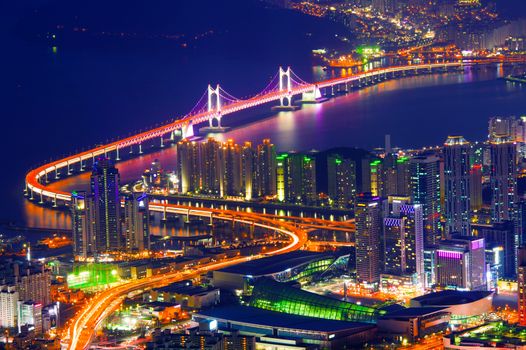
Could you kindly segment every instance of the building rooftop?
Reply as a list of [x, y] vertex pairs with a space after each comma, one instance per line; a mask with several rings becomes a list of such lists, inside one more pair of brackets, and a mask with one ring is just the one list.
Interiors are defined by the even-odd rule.
[[222, 272], [245, 275], [258, 276], [267, 275], [287, 270], [289, 268], [293, 268], [300, 265], [311, 262], [311, 261], [334, 257], [334, 254], [329, 254], [305, 251], [296, 251], [261, 259], [254, 260], [232, 266], [219, 270]]
[[173, 285], [168, 285], [168, 286], [156, 289], [159, 293], [173, 293], [187, 295], [197, 295], [201, 294], [206, 293], [215, 289], [217, 288], [206, 288], [199, 286], [183, 286], [175, 284]]
[[494, 293], [490, 291], [465, 291], [445, 290], [420, 296], [413, 299], [411, 299], [417, 301], [423, 306], [432, 306], [453, 305], [457, 305], [469, 303], [491, 296]]
[[408, 307], [410, 308], [405, 308], [394, 311], [387, 314], [380, 318], [396, 318], [403, 317], [401, 318], [410, 317], [418, 317], [427, 315], [442, 311], [448, 309], [445, 307]]
[[206, 318], [211, 318], [246, 323], [263, 326], [284, 328], [310, 331], [328, 333], [353, 330], [357, 332], [376, 327], [368, 323], [351, 322], [331, 320], [294, 315], [244, 306], [229, 306], [223, 307], [215, 308], [198, 312], [195, 316]]

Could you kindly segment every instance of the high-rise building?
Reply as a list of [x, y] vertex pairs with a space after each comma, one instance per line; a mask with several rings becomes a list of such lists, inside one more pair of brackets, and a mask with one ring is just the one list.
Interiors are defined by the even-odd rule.
[[500, 138], [496, 137], [491, 142], [490, 148], [491, 154], [491, 163], [490, 178], [492, 194], [492, 222], [500, 222], [506, 220], [516, 220], [517, 204], [518, 200], [517, 191], [517, 154], [515, 142], [510, 141], [510, 137], [504, 137]]
[[332, 155], [327, 158], [328, 172], [328, 195], [333, 201], [333, 205], [339, 208], [345, 208], [354, 207], [354, 203], [356, 195], [356, 170], [355, 163], [351, 159], [343, 158], [337, 155]]
[[236, 197], [241, 195], [242, 187], [242, 174], [241, 147], [233, 142], [235, 141], [230, 139], [221, 146], [219, 153], [219, 159], [218, 163], [219, 169], [220, 197], [230, 196]]
[[459, 233], [463, 235], [470, 235], [470, 161], [469, 157], [470, 153], [469, 142], [465, 140], [462, 136], [449, 136], [443, 147], [444, 157], [445, 204], [446, 230], [446, 234]]
[[276, 156], [276, 178], [277, 194], [278, 200], [298, 204], [312, 204], [316, 202], [317, 193], [316, 190], [316, 165], [315, 158], [311, 156], [293, 152], [289, 153], [283, 153]]
[[471, 226], [473, 235], [484, 239], [487, 246], [492, 247], [499, 247], [502, 252], [498, 259], [498, 273], [499, 277], [510, 278], [515, 278], [516, 274], [516, 270], [515, 227], [514, 223], [511, 221], [503, 221], [503, 222], [488, 224], [474, 224]]
[[519, 325], [522, 326], [526, 326], [526, 247], [523, 246], [518, 249], [518, 267], [517, 271], [518, 291], [518, 303]]
[[384, 242], [383, 246], [384, 256], [384, 272], [389, 274], [400, 275], [416, 274], [419, 282], [424, 285], [424, 262], [423, 251], [424, 247], [423, 236], [423, 227], [422, 206], [419, 204], [410, 204], [410, 197], [405, 197], [389, 196], [388, 200], [389, 212], [388, 216], [383, 219], [384, 227]]
[[13, 285], [2, 285], [0, 288], [0, 328], [13, 328], [17, 326], [17, 303], [19, 299], [19, 296], [15, 286]]
[[483, 188], [482, 184], [483, 178], [482, 164], [472, 164], [470, 171], [470, 205], [472, 211], [477, 211], [482, 209], [483, 201], [482, 196]]
[[126, 242], [126, 249], [131, 252], [148, 250], [150, 248], [149, 219], [149, 203], [148, 196], [143, 193], [133, 193], [125, 198], [125, 216], [124, 227]]
[[410, 195], [410, 169], [409, 158], [404, 156], [399, 156], [393, 153], [387, 153], [384, 158], [376, 160], [370, 163], [370, 169], [371, 193], [384, 197], [391, 195]]
[[14, 276], [16, 289], [19, 295], [19, 299], [23, 301], [32, 301], [46, 305], [51, 304], [51, 271], [44, 268], [44, 266], [22, 266], [14, 265]]
[[86, 191], [74, 191], [71, 197], [72, 198], [71, 209], [73, 246], [73, 253], [76, 258], [85, 259], [92, 255], [93, 251], [94, 218], [92, 217], [93, 212], [92, 208], [94, 203], [91, 196], [87, 195]]
[[418, 156], [414, 157], [410, 160], [411, 186], [411, 196], [413, 204], [419, 204], [422, 206], [424, 226], [424, 242], [427, 247], [435, 244], [442, 239], [442, 225], [440, 220], [442, 211], [440, 196], [440, 159], [435, 155], [428, 155], [426, 156]]
[[195, 192], [200, 190], [200, 179], [199, 144], [193, 141], [185, 140], [180, 141], [177, 145], [177, 167], [179, 179], [179, 192], [183, 194], [190, 192]]
[[254, 179], [256, 168], [256, 153], [252, 147], [252, 144], [249, 142], [245, 142], [242, 149], [241, 162], [242, 180], [243, 182], [242, 187], [244, 191], [246, 200], [252, 200], [253, 195], [257, 193], [255, 189], [256, 182]]
[[450, 239], [444, 240], [440, 242], [436, 251], [436, 283], [441, 287], [454, 287], [469, 290], [487, 290], [486, 273], [485, 248], [484, 238], [469, 236], [453, 235]]
[[257, 150], [257, 180], [258, 196], [274, 196], [276, 193], [276, 153], [274, 145], [271, 143], [269, 139], [265, 139], [262, 144], [258, 145]]
[[93, 195], [93, 212], [95, 223], [95, 227], [94, 236], [95, 240], [94, 249], [97, 254], [109, 251], [115, 251], [123, 248], [121, 240], [120, 205], [119, 186], [120, 177], [118, 171], [109, 159], [102, 157], [97, 159], [93, 167], [91, 178], [90, 195]]
[[[201, 143], [201, 163], [200, 161], [201, 185], [202, 191], [208, 194], [214, 194], [218, 195], [220, 192], [220, 178], [219, 174], [220, 170], [219, 164], [219, 155], [221, 147], [221, 144], [213, 138], [209, 138], [206, 142]], [[188, 163], [195, 163], [195, 158], [194, 161], [187, 160]], [[196, 155], [192, 151], [193, 158]]]
[[42, 303], [31, 301], [18, 301], [18, 330], [20, 334], [22, 331], [22, 326], [27, 326], [29, 330], [34, 330], [35, 334], [41, 334], [43, 329], [42, 318], [42, 311], [43, 307]]
[[381, 220], [382, 212], [382, 203], [379, 197], [374, 197], [369, 193], [363, 193], [357, 196], [355, 207], [356, 235], [355, 241], [356, 257], [356, 272], [358, 281], [366, 285], [373, 286], [379, 282], [380, 272], [380, 257], [382, 224]]

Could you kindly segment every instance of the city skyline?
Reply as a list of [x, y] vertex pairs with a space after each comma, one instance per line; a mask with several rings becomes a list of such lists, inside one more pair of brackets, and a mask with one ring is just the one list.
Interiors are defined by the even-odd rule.
[[147, 4], [94, 1], [88, 4], [52, 0], [10, 5], [0, 35], [11, 52], [6, 57], [6, 123], [4, 185], [0, 245], [0, 347], [12, 349], [47, 348], [69, 350], [107, 347], [223, 349], [445, 349], [526, 347], [525, 275], [526, 215], [526, 6], [512, 0], [503, 4], [487, 0], [252, 0], [181, 2], [158, 0]]

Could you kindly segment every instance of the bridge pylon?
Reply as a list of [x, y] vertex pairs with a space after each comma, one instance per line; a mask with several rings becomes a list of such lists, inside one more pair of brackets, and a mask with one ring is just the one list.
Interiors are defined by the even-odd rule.
[[280, 65], [279, 70], [279, 82], [278, 87], [281, 94], [280, 101], [280, 105], [272, 108], [274, 110], [295, 110], [299, 107], [292, 105], [292, 88], [291, 70], [288, 66], [285, 70]]
[[[218, 83], [214, 89], [209, 83], [208, 88], [208, 112], [213, 112], [209, 114], [209, 128], [216, 128], [221, 129], [221, 107], [220, 90], [220, 86]], [[213, 121], [216, 120], [217, 124], [215, 127]]]

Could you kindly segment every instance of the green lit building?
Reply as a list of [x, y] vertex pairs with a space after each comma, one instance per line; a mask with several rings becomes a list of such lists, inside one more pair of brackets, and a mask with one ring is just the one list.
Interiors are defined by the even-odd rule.
[[75, 265], [72, 272], [66, 276], [69, 289], [87, 289], [103, 287], [109, 284], [114, 283], [119, 281], [117, 266], [115, 265], [104, 263], [92, 263], [88, 264], [83, 264]]
[[312, 205], [316, 204], [317, 195], [316, 180], [316, 162], [314, 157], [297, 153], [283, 153], [276, 156], [276, 176], [277, 196], [279, 201], [297, 204], [305, 204]]
[[308, 292], [292, 286], [291, 284], [278, 282], [268, 278], [264, 278], [257, 281], [252, 292], [252, 296], [250, 302], [250, 306], [257, 308], [278, 312], [302, 316], [323, 318], [329, 320], [376, 323], [378, 317], [386, 312], [373, 308], [339, 300]]

